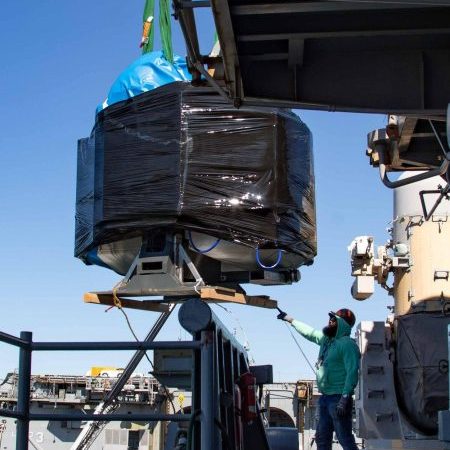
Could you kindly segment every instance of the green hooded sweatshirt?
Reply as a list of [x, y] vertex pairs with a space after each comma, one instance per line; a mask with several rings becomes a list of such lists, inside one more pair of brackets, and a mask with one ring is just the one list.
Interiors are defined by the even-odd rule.
[[318, 388], [321, 393], [326, 395], [341, 394], [352, 395], [358, 380], [358, 374], [360, 354], [359, 350], [354, 340], [350, 337], [351, 327], [345, 320], [336, 315], [337, 323], [337, 329], [336, 336], [332, 338], [325, 336], [322, 331], [316, 330], [306, 324], [293, 319], [292, 325], [302, 336], [320, 346], [318, 362], [318, 369], [316, 375]]

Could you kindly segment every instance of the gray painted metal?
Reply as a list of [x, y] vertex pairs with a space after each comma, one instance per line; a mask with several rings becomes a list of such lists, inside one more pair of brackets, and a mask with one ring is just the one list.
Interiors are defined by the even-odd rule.
[[[450, 442], [450, 371], [448, 371], [449, 377], [449, 411], [440, 411], [438, 414], [439, 436], [439, 440], [444, 441]], [[448, 347], [449, 361], [450, 359], [450, 326], [449, 324], [447, 333], [448, 339]]]
[[214, 421], [217, 416], [215, 401], [215, 383], [214, 370], [215, 366], [214, 361], [214, 333], [211, 331], [202, 331], [201, 370], [201, 413], [200, 417], [201, 423], [201, 431], [200, 440], [202, 449], [218, 449], [218, 429], [215, 425]]
[[17, 429], [16, 446], [17, 450], [28, 450], [29, 420], [30, 385], [31, 371], [31, 362], [32, 354], [31, 350], [32, 336], [32, 332], [22, 331], [19, 338], [28, 344], [27, 347], [21, 347], [19, 353], [19, 383], [18, 388], [17, 411], [20, 416], [17, 420]]
[[[169, 414], [151, 413], [135, 414], [131, 415], [127, 413], [114, 413], [112, 414], [106, 414], [102, 415], [102, 419], [106, 421], [129, 421], [132, 419], [133, 422], [168, 421], [182, 422], [191, 420], [191, 414]], [[79, 420], [94, 420], [98, 418], [98, 415], [91, 413], [80, 411], [75, 411], [73, 412], [65, 412], [57, 414], [53, 413], [43, 414], [45, 413], [31, 413], [29, 416], [30, 420], [35, 421], [63, 421], [70, 420], [74, 421]], [[25, 449], [28, 447], [22, 447]]]
[[[18, 419], [18, 429], [17, 436], [19, 440], [20, 431], [23, 431], [24, 427], [19, 428], [20, 422], [39, 421], [56, 421], [77, 420], [84, 421], [95, 420], [99, 418], [99, 415], [92, 412], [75, 411], [71, 412], [56, 413], [22, 413], [19, 408], [19, 399], [18, 402], [18, 411], [16, 412], [0, 409], [0, 416], [10, 417]], [[144, 421], [188, 421], [191, 419], [191, 415], [181, 414], [162, 414], [156, 413], [134, 414], [131, 416], [128, 414], [114, 413], [112, 414], [102, 414], [101, 417], [103, 421], [128, 421], [132, 418], [135, 422]], [[25, 449], [28, 447], [19, 447], [18, 445], [17, 449]], [[20, 386], [19, 388], [19, 397], [20, 395]]]
[[179, 317], [180, 325], [193, 335], [201, 331], [215, 327], [216, 331], [220, 331], [224, 339], [228, 341], [242, 354], [246, 354], [246, 351], [233, 335], [228, 330], [213, 311], [208, 304], [197, 298], [192, 298], [185, 302], [181, 307], [179, 311]]
[[152, 375], [164, 386], [168, 388], [176, 388], [186, 390], [190, 390], [192, 387], [193, 353], [191, 350], [155, 350], [154, 355], [154, 359]]
[[298, 450], [299, 446], [299, 437], [297, 428], [278, 427], [273, 428], [267, 428], [266, 432], [268, 440], [271, 450]]
[[[105, 407], [109, 405], [118, 395], [139, 364], [146, 352], [140, 349], [135, 353], [130, 361], [125, 368], [121, 376], [117, 381], [105, 399], [104, 402]], [[168, 312], [161, 313], [157, 320], [143, 341], [145, 343], [153, 343], [155, 339], [175, 308], [175, 304], [170, 304]]]
[[[107, 395], [102, 403], [96, 408], [95, 413], [96, 413], [102, 416], [104, 412], [109, 412], [109, 408], [120, 393], [130, 377], [146, 353], [145, 350], [137, 350], [125, 368], [121, 376], [116, 382], [111, 390]], [[94, 422], [89, 423], [80, 434], [74, 446], [74, 450], [89, 449], [92, 443], [102, 430], [101, 423], [106, 424], [102, 417]], [[160, 315], [145, 338], [143, 342], [153, 342], [157, 335], [168, 319], [175, 307], [175, 304], [170, 304], [168, 312], [162, 313]]]
[[165, 349], [197, 349], [201, 346], [199, 342], [191, 341], [160, 341], [156, 342], [74, 342], [37, 342], [32, 344], [32, 351], [87, 351], [110, 350], [142, 350]]
[[[234, 104], [281, 106], [336, 111], [371, 112], [444, 117], [450, 98], [450, 61], [447, 56], [450, 50], [450, 3], [443, 0], [380, 1], [286, 1], [260, 0], [254, 4], [244, 0], [210, 0], [222, 51], [225, 76], [226, 93]], [[188, 50], [192, 68], [206, 61], [204, 57]], [[184, 23], [184, 37], [196, 35], [195, 28]]]
[[210, 307], [204, 302], [198, 299], [192, 299], [183, 304], [180, 309], [178, 316], [181, 326], [187, 331], [192, 334], [209, 328], [213, 322], [213, 313]]
[[367, 439], [402, 439], [402, 433], [406, 428], [402, 426], [401, 418], [399, 413], [395, 391], [393, 365], [390, 359], [389, 349], [385, 343], [390, 341], [389, 328], [384, 322], [377, 322], [363, 321], [358, 325], [356, 339], [361, 352], [360, 372], [361, 376], [355, 393], [356, 405], [356, 427], [358, 436]]
[[26, 341], [22, 339], [20, 339], [15, 336], [2, 332], [0, 332], [0, 341], [14, 346], [21, 347], [25, 347], [29, 346], [29, 342]]
[[[229, 448], [232, 439], [236, 445], [235, 422], [235, 386], [242, 374], [249, 371], [248, 361], [245, 351], [211, 311], [209, 306], [199, 305], [200, 299], [192, 299], [185, 303], [193, 312], [201, 308], [207, 311], [207, 316], [211, 318], [206, 324], [207, 329], [194, 333], [194, 340], [190, 342], [141, 342], [137, 343], [119, 342], [75, 342], [33, 343], [31, 333], [22, 332], [21, 337], [22, 344], [19, 373], [19, 395], [17, 403], [17, 413], [4, 415], [18, 418], [16, 450], [28, 450], [29, 421], [45, 422], [86, 421], [98, 421], [100, 416], [102, 422], [110, 421], [157, 422], [155, 421], [192, 422], [199, 419], [200, 426], [194, 426], [193, 450], [205, 450]], [[194, 349], [193, 392], [192, 414], [128, 413], [120, 412], [101, 414], [84, 410], [54, 411], [47, 413], [39, 411], [30, 413], [30, 401], [31, 355], [34, 350], [46, 351], [57, 350], [77, 350], [134, 349], [140, 351], [159, 348], [166, 349]], [[259, 413], [251, 423], [243, 423], [243, 447], [247, 450], [255, 448], [262, 450], [270, 450], [261, 416]]]

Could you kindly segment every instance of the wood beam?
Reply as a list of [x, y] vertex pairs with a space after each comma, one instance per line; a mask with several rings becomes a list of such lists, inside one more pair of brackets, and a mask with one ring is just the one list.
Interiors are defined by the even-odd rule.
[[249, 296], [235, 291], [231, 289], [212, 287], [207, 287], [200, 290], [201, 295], [200, 298], [205, 301], [218, 303], [223, 302], [233, 303], [271, 309], [276, 309], [278, 304], [277, 301], [265, 296]]
[[[148, 300], [136, 300], [127, 298], [119, 297], [121, 303], [124, 308], [141, 310], [159, 312], [169, 312], [169, 306], [164, 304], [158, 303], [154, 301]], [[112, 293], [101, 293], [89, 292], [84, 294], [84, 303], [98, 304], [106, 306], [115, 306], [114, 299]]]

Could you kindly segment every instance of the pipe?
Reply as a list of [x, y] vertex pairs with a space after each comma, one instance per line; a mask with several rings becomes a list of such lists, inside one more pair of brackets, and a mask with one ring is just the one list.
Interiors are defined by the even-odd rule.
[[201, 331], [201, 339], [202, 343], [201, 358], [201, 409], [200, 422], [201, 426], [200, 441], [200, 449], [217, 449], [217, 430], [214, 424], [214, 420], [216, 416], [214, 391], [215, 381], [215, 372], [216, 366], [214, 363], [214, 331]]
[[423, 173], [407, 178], [401, 180], [393, 181], [389, 180], [387, 174], [387, 170], [384, 156], [384, 152], [385, 148], [384, 144], [378, 144], [374, 147], [379, 157], [379, 171], [381, 180], [386, 187], [393, 189], [411, 184], [415, 182], [420, 181], [437, 176], [440, 176], [446, 173], [449, 166], [449, 161], [446, 157], [438, 169], [429, 170], [428, 172]]
[[63, 421], [70, 420], [93, 421], [99, 420], [106, 421], [121, 421], [144, 422], [162, 421], [185, 422], [189, 421], [191, 418], [191, 414], [179, 414], [143, 413], [138, 414], [134, 413], [130, 414], [126, 413], [117, 413], [101, 414], [85, 413], [81, 411], [75, 412], [53, 413], [31, 413], [29, 416], [29, 420], [36, 421]]
[[15, 336], [2, 332], [0, 332], [0, 342], [4, 342], [4, 343], [19, 347], [25, 348], [29, 343]]
[[224, 340], [229, 342], [240, 352], [244, 354], [246, 353], [245, 349], [242, 346], [232, 334], [228, 330], [214, 313], [208, 304], [198, 298], [192, 298], [182, 304], [179, 310], [178, 317], [181, 326], [192, 335], [205, 330], [209, 330], [215, 328], [216, 332], [221, 331]]
[[181, 350], [186, 349], [196, 349], [200, 348], [200, 342], [192, 341], [160, 341], [156, 342], [38, 342], [32, 344], [32, 351], [83, 351], [114, 350], [143, 350], [166, 349], [177, 349]]

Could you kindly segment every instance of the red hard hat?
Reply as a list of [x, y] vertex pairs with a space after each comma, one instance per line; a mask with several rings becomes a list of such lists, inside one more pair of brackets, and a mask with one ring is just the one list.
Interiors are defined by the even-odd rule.
[[329, 315], [332, 316], [338, 316], [340, 317], [347, 322], [350, 326], [351, 327], [353, 327], [356, 321], [356, 318], [354, 314], [351, 310], [344, 308], [342, 308], [335, 312], [330, 312]]

